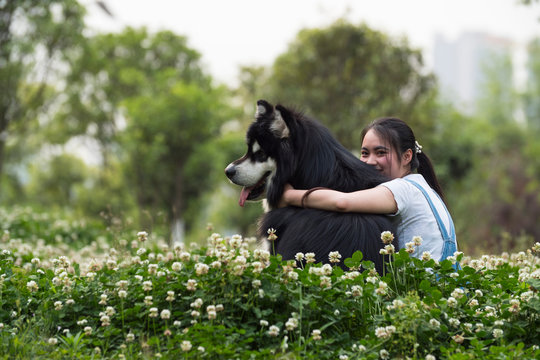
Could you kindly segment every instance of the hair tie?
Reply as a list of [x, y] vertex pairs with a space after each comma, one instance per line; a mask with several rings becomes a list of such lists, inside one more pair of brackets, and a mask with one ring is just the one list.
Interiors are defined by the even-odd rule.
[[301, 204], [302, 208], [306, 208], [305, 202], [306, 202], [308, 195], [317, 190], [328, 189], [324, 187], [315, 187], [306, 191], [303, 195], [301, 199]]
[[423, 148], [416, 140], [415, 143], [415, 150], [416, 154], [422, 153], [422, 148]]

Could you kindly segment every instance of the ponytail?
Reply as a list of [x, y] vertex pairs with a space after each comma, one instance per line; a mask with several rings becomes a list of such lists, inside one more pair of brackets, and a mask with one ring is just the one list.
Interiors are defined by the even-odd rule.
[[445, 204], [446, 203], [443, 191], [441, 186], [438, 180], [433, 167], [431, 161], [427, 155], [423, 152], [419, 152], [414, 155], [418, 158], [418, 163], [417, 172], [423, 176], [426, 181], [430, 186], [440, 197]]

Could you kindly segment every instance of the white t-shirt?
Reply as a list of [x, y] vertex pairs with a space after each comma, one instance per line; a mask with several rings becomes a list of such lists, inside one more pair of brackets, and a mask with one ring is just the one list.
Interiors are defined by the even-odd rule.
[[398, 245], [400, 249], [405, 247], [405, 243], [410, 242], [414, 236], [420, 236], [423, 241], [412, 256], [421, 257], [424, 251], [428, 251], [433, 259], [438, 260], [442, 257], [444, 240], [434, 215], [429, 204], [424, 195], [418, 188], [404, 179], [409, 179], [419, 184], [428, 194], [439, 214], [447, 231], [449, 231], [450, 220], [446, 207], [436, 194], [434, 190], [428, 185], [422, 175], [418, 174], [411, 174], [401, 178], [397, 178], [379, 185], [387, 187], [392, 192], [398, 208], [397, 212], [391, 215], [397, 229]]

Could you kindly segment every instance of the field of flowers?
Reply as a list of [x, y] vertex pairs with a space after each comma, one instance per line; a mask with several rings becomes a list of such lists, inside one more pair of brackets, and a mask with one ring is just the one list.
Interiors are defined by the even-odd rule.
[[[343, 259], [336, 252], [326, 265], [311, 262], [313, 254], [297, 254], [298, 261], [286, 262], [257, 247], [255, 240], [238, 235], [227, 237], [210, 232], [205, 246], [168, 245], [143, 232], [113, 237], [105, 231], [80, 247], [69, 246], [64, 238], [88, 236], [80, 224], [64, 222], [56, 237], [50, 225], [30, 215], [0, 212], [1, 237], [0, 244], [0, 359], [179, 359], [398, 359], [540, 359], [540, 298], [540, 243], [535, 243], [530, 250], [514, 254], [486, 255], [475, 259], [459, 254], [439, 263], [425, 255], [420, 259], [411, 257], [405, 248], [398, 253], [387, 247], [392, 259], [382, 277], [357, 252], [352, 258]], [[339, 265], [342, 261], [350, 270], [344, 271]]]

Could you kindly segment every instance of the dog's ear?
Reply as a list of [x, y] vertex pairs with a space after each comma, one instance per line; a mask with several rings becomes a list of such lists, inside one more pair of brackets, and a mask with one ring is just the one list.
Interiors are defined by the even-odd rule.
[[279, 138], [285, 138], [289, 137], [290, 133], [289, 129], [287, 125], [282, 116], [281, 111], [287, 110], [283, 108], [280, 110], [275, 109], [273, 105], [264, 100], [258, 100], [257, 103], [257, 109], [255, 114], [256, 120], [265, 121], [269, 121], [269, 128], [274, 135]]
[[257, 107], [256, 109], [255, 118], [258, 119], [263, 116], [269, 116], [273, 113], [274, 109], [273, 105], [262, 99], [257, 101]]

